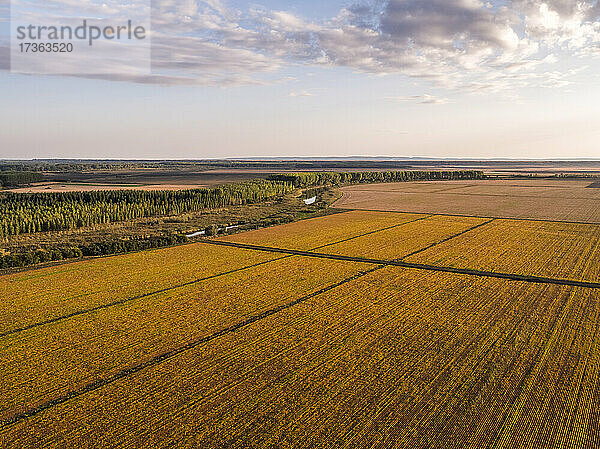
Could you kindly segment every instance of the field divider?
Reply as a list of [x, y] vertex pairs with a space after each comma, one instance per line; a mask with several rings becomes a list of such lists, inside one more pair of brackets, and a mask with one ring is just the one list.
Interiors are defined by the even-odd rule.
[[223, 272], [197, 279], [184, 283], [132, 297], [125, 298], [105, 304], [90, 308], [77, 311], [57, 317], [11, 330], [0, 334], [0, 338], [8, 336], [38, 327], [54, 323], [78, 316], [102, 310], [115, 306], [120, 305], [136, 300], [141, 299], [191, 285], [248, 269], [257, 267], [268, 263], [287, 258], [292, 256], [287, 256], [271, 259], [254, 264]]
[[[273, 262], [282, 260], [294, 256], [290, 254], [282, 257], [271, 259], [254, 264], [200, 278], [184, 283], [132, 297], [125, 298], [105, 304], [73, 312], [43, 321], [31, 324], [0, 333], [0, 338], [2, 338], [42, 326], [51, 324], [86, 314], [91, 313], [137, 300], [193, 285], [205, 281], [254, 268]], [[308, 251], [313, 251], [376, 233], [392, 229], [432, 217], [434, 215], [426, 215], [416, 219], [372, 231], [348, 238], [312, 248]], [[204, 241], [200, 240], [192, 244], [200, 243]], [[412, 214], [415, 215], [424, 215], [422, 214]], [[116, 254], [111, 257], [116, 257]]]
[[358, 262], [377, 265], [392, 266], [422, 270], [494, 278], [533, 283], [562, 285], [596, 289], [600, 289], [600, 283], [574, 280], [507, 273], [487, 271], [464, 268], [448, 267], [408, 262], [401, 260], [386, 260], [331, 254], [319, 253], [310, 251], [286, 249], [271, 247], [229, 242], [213, 240], [204, 240], [200, 243], [235, 247], [259, 251], [279, 253], [310, 257], [343, 261]]
[[254, 315], [242, 321], [206, 336], [195, 339], [183, 345], [155, 356], [143, 362], [120, 370], [111, 376], [91, 382], [79, 388], [66, 393], [61, 396], [43, 403], [26, 411], [0, 421], [0, 430], [18, 423], [54, 407], [58, 406], [78, 397], [91, 392], [146, 369], [160, 364], [198, 346], [239, 330], [261, 320], [295, 306], [343, 285], [358, 279], [385, 267], [385, 265], [379, 265], [364, 271], [359, 272], [341, 281], [329, 285], [304, 296]]
[[467, 233], [487, 225], [497, 220], [493, 218], [484, 222], [471, 227], [467, 229], [452, 235], [418, 250], [412, 252], [400, 258], [401, 261], [409, 257], [419, 254], [439, 245], [447, 242], [453, 239], [461, 236]]
[[333, 208], [350, 211], [356, 211], [385, 213], [408, 214], [428, 214], [432, 216], [451, 217], [471, 218], [490, 219], [513, 221], [538, 222], [545, 223], [577, 224], [582, 225], [600, 225], [600, 222], [593, 222], [575, 221], [534, 218], [507, 217], [501, 216], [488, 216], [459, 214], [443, 213], [427, 212], [405, 211], [377, 209], [364, 209], [353, 207], [346, 208], [342, 206], [335, 206], [335, 204], [331, 206]]

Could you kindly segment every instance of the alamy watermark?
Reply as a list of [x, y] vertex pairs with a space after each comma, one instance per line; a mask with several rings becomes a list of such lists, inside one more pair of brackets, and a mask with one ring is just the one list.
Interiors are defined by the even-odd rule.
[[[151, 0], [131, 2], [124, 1], [119, 3], [119, 8], [108, 8], [100, 3], [86, 3], [79, 12], [77, 5], [68, 10], [58, 9], [53, 2], [40, 8], [38, 1], [34, 8], [29, 1], [15, 1], [11, 5], [11, 33], [10, 37], [11, 71], [21, 73], [52, 74], [108, 74], [130, 76], [149, 74], [151, 69]], [[134, 17], [129, 16], [134, 11]]]

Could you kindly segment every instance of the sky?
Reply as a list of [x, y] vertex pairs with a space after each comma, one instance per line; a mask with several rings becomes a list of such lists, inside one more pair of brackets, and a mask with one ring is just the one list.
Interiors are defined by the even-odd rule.
[[[8, 49], [10, 32], [8, 0], [0, 0], [0, 158], [202, 159], [207, 158], [369, 156], [457, 158], [600, 158], [600, 3], [596, 0], [509, 0], [485, 2], [477, 0], [331, 0], [327, 1], [151, 0], [151, 72], [133, 70], [145, 62], [133, 56], [109, 58], [104, 55], [102, 63], [113, 64], [107, 73], [73, 73], [69, 75], [15, 73]], [[48, 0], [41, 12], [39, 0], [13, 0], [11, 7], [38, 17], [47, 13], [97, 18], [109, 10], [121, 17], [137, 17], [144, 9], [142, 0]], [[58, 59], [48, 59], [44, 68], [50, 70]]]

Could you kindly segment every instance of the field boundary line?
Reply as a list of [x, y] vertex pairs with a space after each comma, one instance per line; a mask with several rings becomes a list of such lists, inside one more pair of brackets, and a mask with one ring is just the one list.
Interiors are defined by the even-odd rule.
[[476, 225], [450, 236], [443, 239], [418, 250], [412, 252], [400, 258], [400, 260], [403, 260], [426, 251], [432, 248], [447, 242], [453, 239], [461, 236], [467, 233], [482, 227], [495, 221], [497, 219], [491, 219]]
[[70, 392], [6, 419], [0, 421], [0, 430], [18, 423], [54, 407], [65, 403], [73, 399], [113, 383], [143, 370], [160, 364], [198, 346], [233, 332], [280, 312], [348, 283], [381, 269], [386, 266], [380, 265], [364, 271], [359, 272], [343, 280], [320, 289], [309, 294], [254, 315], [242, 321], [203, 337], [198, 338], [169, 351], [162, 353], [136, 365], [122, 369], [109, 377], [98, 379]]
[[475, 187], [479, 186], [476, 184], [467, 184], [469, 185], [458, 186], [454, 186], [446, 189], [442, 189], [429, 192], [430, 193], [447, 192], [447, 191], [463, 189], [464, 188]]
[[[91, 313], [130, 302], [189, 286], [205, 281], [250, 269], [269, 263], [282, 260], [293, 256], [291, 253], [282, 257], [271, 259], [254, 264], [219, 273], [162, 289], [131, 297], [126, 298], [108, 303], [70, 313], [43, 321], [31, 324], [0, 333], [0, 338], [2, 338], [42, 326], [51, 324], [68, 319], [86, 314]], [[433, 215], [427, 215], [416, 219], [372, 231], [338, 241], [312, 248], [308, 251], [313, 251], [333, 245], [345, 242], [365, 236], [391, 229], [407, 224], [430, 218]], [[200, 240], [192, 243], [197, 244], [203, 242]], [[425, 215], [423, 214], [412, 214], [415, 215]]]
[[582, 225], [600, 225], [600, 222], [567, 221], [567, 220], [540, 219], [497, 216], [484, 216], [478, 215], [456, 214], [445, 213], [405, 211], [384, 210], [372, 209], [362, 209], [353, 207], [333, 206], [336, 208], [351, 211], [361, 211], [370, 212], [389, 213], [412, 214], [428, 214], [432, 216], [453, 217], [471, 218], [490, 219], [513, 221], [540, 222], [545, 223], [579, 224]]
[[124, 298], [120, 300], [90, 308], [74, 312], [44, 321], [17, 328], [0, 334], [0, 338], [8, 336], [38, 327], [54, 323], [78, 316], [109, 308], [114, 306], [121, 305], [136, 300], [167, 292], [219, 277], [260, 266], [272, 262], [291, 257], [291, 255], [287, 255], [279, 258], [271, 259], [225, 272], [219, 273], [202, 278], [197, 279], [184, 283], [132, 297]]
[[563, 285], [570, 286], [596, 289], [600, 289], [600, 283], [574, 280], [507, 273], [486, 271], [464, 268], [448, 267], [417, 263], [409, 262], [402, 260], [386, 260], [331, 254], [320, 253], [309, 251], [295, 250], [228, 242], [213, 240], [203, 240], [202, 243], [216, 245], [229, 246], [265, 252], [272, 252], [317, 258], [365, 263], [378, 265], [393, 266], [423, 270], [468, 275], [534, 283]]

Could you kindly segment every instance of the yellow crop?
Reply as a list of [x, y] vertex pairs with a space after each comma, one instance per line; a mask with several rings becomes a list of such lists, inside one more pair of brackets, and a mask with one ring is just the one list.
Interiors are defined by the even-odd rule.
[[555, 223], [508, 220], [497, 220], [487, 225], [407, 259], [412, 262], [530, 275], [543, 276], [598, 282], [600, 278], [600, 225]]
[[135, 365], [155, 355], [220, 330], [277, 305], [283, 304], [369, 268], [366, 264], [340, 262], [308, 258], [292, 257], [134, 301], [78, 316], [4, 337], [0, 349], [0, 364], [3, 368], [2, 379], [2, 399], [0, 407], [0, 420], [21, 412], [101, 377], [105, 377], [125, 367]]
[[[10, 303], [2, 304], [5, 328], [139, 292], [273, 259], [278, 260], [0, 337], [0, 448], [64, 447], [317, 448], [550, 448], [585, 449], [599, 447], [600, 289], [559, 285], [552, 278], [531, 282], [494, 278], [483, 272], [459, 274], [355, 262], [200, 244], [37, 270], [0, 278], [0, 290], [15, 297], [16, 318], [9, 322]], [[304, 250], [388, 260], [414, 253], [407, 261], [506, 273], [598, 281], [600, 226], [416, 215], [350, 212], [227, 237], [229, 241]]]
[[280, 256], [237, 249], [212, 248], [206, 245], [195, 244], [71, 263], [64, 265], [2, 276], [0, 278], [0, 334], [11, 330], [85, 309], [181, 284], [201, 278], [279, 257]]
[[280, 226], [252, 231], [226, 237], [222, 240], [259, 245], [306, 250], [350, 237], [356, 236], [392, 226], [427, 217], [427, 215], [391, 213], [377, 213], [365, 211], [351, 211], [343, 213], [300, 221]]
[[[598, 317], [597, 295], [591, 290], [424, 272], [391, 267], [377, 271], [252, 325], [193, 349], [177, 357], [58, 406], [5, 430], [2, 436], [22, 446], [49, 445], [75, 445], [87, 438], [98, 447], [125, 447], [135, 442], [157, 447], [171, 445], [191, 447], [384, 447], [527, 447], [561, 446], [584, 447], [596, 437], [594, 385], [598, 376], [597, 335], [592, 331]], [[566, 327], [566, 323], [588, 315], [587, 325]]]

